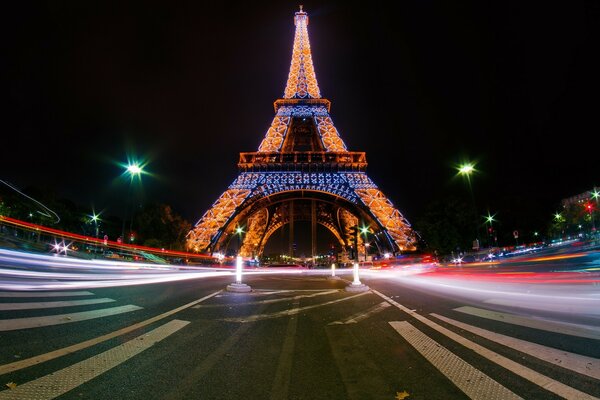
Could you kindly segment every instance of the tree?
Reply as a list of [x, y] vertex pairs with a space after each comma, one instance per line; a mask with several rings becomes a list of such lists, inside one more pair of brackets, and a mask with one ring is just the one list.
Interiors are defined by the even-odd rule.
[[473, 209], [472, 205], [456, 197], [449, 197], [442, 200], [435, 200], [426, 207], [426, 210], [422, 217], [417, 219], [415, 223], [415, 227], [426, 244], [425, 249], [429, 251], [436, 251], [440, 254], [449, 254], [454, 251], [469, 251], [472, 247], [472, 243], [476, 236], [477, 226], [478, 220]]
[[136, 214], [134, 230], [137, 230], [136, 242], [153, 247], [162, 247], [174, 250], [185, 250], [185, 237], [191, 228], [191, 224], [174, 211], [169, 205], [155, 203], [151, 203], [143, 206], [141, 210]]

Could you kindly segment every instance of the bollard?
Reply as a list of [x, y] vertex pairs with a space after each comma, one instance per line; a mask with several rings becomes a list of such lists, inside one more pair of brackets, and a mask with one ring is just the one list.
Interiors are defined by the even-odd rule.
[[326, 279], [331, 280], [338, 280], [341, 278], [338, 276], [336, 276], [335, 271], [336, 268], [335, 263], [332, 263], [331, 268], [331, 275]]
[[239, 254], [236, 259], [236, 282], [231, 284], [227, 286], [226, 290], [232, 292], [239, 292], [237, 293], [249, 292], [251, 291], [251, 287], [243, 283], [242, 282], [242, 275], [243, 259]]
[[371, 289], [367, 286], [361, 283], [359, 277], [359, 264], [355, 263], [353, 267], [353, 271], [354, 279], [352, 283], [346, 286], [345, 290], [351, 292], [360, 292], [369, 290]]

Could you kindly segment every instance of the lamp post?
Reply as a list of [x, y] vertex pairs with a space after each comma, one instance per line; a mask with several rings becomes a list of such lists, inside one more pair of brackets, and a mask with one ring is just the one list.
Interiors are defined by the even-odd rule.
[[[130, 185], [129, 189], [131, 190], [131, 184], [135, 178], [140, 179], [141, 181], [141, 176], [144, 172], [143, 167], [144, 166], [137, 162], [129, 162], [125, 167], [125, 171], [124, 173], [130, 176]], [[132, 200], [132, 207], [130, 219], [130, 228], [129, 232], [130, 236], [130, 242], [134, 241], [133, 240], [132, 231], [133, 220], [135, 211], [135, 206]], [[124, 241], [125, 239], [124, 231], [125, 227], [125, 219], [123, 222], [122, 237]], [[131, 191], [129, 195], [131, 196]]]
[[237, 226], [235, 230], [235, 234], [237, 235], [238, 241], [237, 251], [238, 255], [240, 254], [241, 250], [241, 245], [242, 241], [241, 238], [244, 231], [242, 227], [241, 226]]
[[[466, 162], [457, 166], [458, 174], [466, 178], [472, 200], [473, 205], [473, 209], [476, 215], [478, 214], [474, 195], [472, 188], [471, 181], [471, 175], [478, 171], [475, 168], [475, 163], [470, 162]], [[475, 250], [479, 250], [479, 223], [477, 223], [476, 230], [476, 237], [473, 248]]]
[[[364, 235], [364, 240], [363, 238], [364, 246], [364, 260], [366, 263], [367, 259], [367, 253], [369, 245], [367, 242], [368, 238], [368, 236], [367, 236], [370, 231], [369, 227], [367, 226], [362, 226], [360, 229], [361, 234]], [[358, 243], [357, 245], [357, 251], [358, 249]]]
[[561, 223], [565, 220], [564, 219], [561, 213], [557, 212], [554, 215], [554, 219], [558, 225], [558, 227], [561, 232], [561, 240], [564, 233], [564, 230]]
[[494, 218], [496, 214], [492, 215], [490, 215], [489, 210], [487, 216], [484, 216], [486, 225], [487, 224], [489, 224], [488, 232], [489, 232], [490, 247], [494, 244], [495, 244], [497, 248], [497, 235], [495, 235], [495, 233], [493, 229], [493, 224], [496, 220]]

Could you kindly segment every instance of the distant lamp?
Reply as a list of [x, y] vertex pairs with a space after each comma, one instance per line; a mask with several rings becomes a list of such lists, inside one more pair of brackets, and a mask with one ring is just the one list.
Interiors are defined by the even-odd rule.
[[458, 167], [458, 171], [460, 175], [469, 175], [475, 171], [474, 164], [470, 163], [466, 163], [464, 164], [463, 164]]
[[139, 176], [143, 171], [142, 167], [137, 163], [132, 163], [127, 166], [127, 171], [130, 175], [134, 176], [135, 175]]

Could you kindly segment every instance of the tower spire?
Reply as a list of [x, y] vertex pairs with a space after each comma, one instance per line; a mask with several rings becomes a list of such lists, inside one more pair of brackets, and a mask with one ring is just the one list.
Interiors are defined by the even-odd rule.
[[311, 51], [307, 28], [309, 20], [307, 13], [303, 10], [303, 6], [300, 4], [300, 10], [294, 14], [294, 23], [296, 27], [291, 65], [284, 94], [284, 98], [288, 99], [293, 98], [321, 98], [312, 60]]

